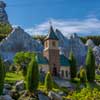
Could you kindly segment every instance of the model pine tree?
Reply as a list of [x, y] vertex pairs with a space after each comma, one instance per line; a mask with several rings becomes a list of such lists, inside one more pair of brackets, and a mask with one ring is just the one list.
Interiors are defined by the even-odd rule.
[[45, 80], [45, 86], [48, 91], [51, 90], [52, 90], [53, 84], [53, 82], [52, 77], [50, 72], [49, 71], [46, 75]]
[[73, 52], [70, 52], [69, 60], [70, 64], [70, 68], [71, 78], [72, 79], [76, 77], [77, 69], [76, 59], [75, 58]]
[[89, 48], [88, 51], [86, 59], [86, 70], [87, 76], [87, 80], [91, 82], [92, 81], [94, 81], [95, 77], [95, 58], [93, 54], [93, 52], [91, 48]]
[[0, 94], [1, 96], [3, 92], [4, 82], [4, 76], [5, 72], [4, 69], [3, 62], [0, 56]]
[[28, 68], [27, 77], [27, 85], [26, 83], [27, 90], [31, 93], [35, 93], [38, 87], [39, 81], [39, 74], [38, 65], [36, 61], [35, 56], [34, 56], [29, 64]]
[[86, 81], [86, 70], [83, 68], [81, 68], [80, 71], [80, 81], [81, 83], [85, 83]]

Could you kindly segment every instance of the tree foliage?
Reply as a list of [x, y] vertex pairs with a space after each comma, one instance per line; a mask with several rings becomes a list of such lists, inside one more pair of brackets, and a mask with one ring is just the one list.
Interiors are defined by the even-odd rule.
[[49, 71], [46, 75], [45, 80], [45, 86], [48, 91], [52, 89], [53, 87], [53, 80], [50, 72]]
[[45, 35], [37, 35], [32, 37], [36, 40], [42, 41], [41, 42], [44, 46], [44, 43]]
[[2, 95], [4, 84], [4, 78], [5, 74], [4, 65], [2, 60], [0, 56], [0, 95]]
[[73, 92], [70, 96], [69, 94], [65, 100], [100, 100], [100, 91], [98, 89], [94, 88], [95, 89], [88, 88], [84, 88], [79, 92]]
[[21, 67], [18, 69], [21, 69], [23, 73], [23, 76], [26, 76], [27, 72], [27, 67], [29, 63], [34, 55], [34, 53], [28, 52], [20, 52], [16, 53], [16, 54], [14, 58], [14, 63], [19, 66]]
[[0, 40], [1, 40], [7, 36], [12, 30], [12, 28], [10, 24], [4, 23], [0, 23]]
[[77, 73], [77, 67], [76, 60], [73, 53], [71, 51], [70, 54], [69, 58], [70, 66], [71, 79], [75, 78]]
[[29, 63], [27, 75], [27, 80], [26, 84], [27, 90], [31, 93], [35, 92], [37, 90], [39, 82], [39, 72], [38, 65], [35, 58], [35, 55], [34, 55], [30, 63]]
[[87, 80], [91, 82], [92, 81], [94, 81], [95, 77], [95, 58], [93, 54], [93, 52], [91, 48], [89, 48], [88, 51], [86, 59], [86, 68]]

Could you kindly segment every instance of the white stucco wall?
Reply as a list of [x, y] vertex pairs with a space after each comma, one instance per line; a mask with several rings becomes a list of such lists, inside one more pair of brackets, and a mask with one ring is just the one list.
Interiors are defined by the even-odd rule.
[[46, 73], [49, 71], [49, 65], [45, 64], [39, 64], [39, 72], [41, 70]]
[[[60, 76], [61, 78], [66, 79], [70, 79], [70, 67], [66, 66], [61, 66], [60, 71]], [[64, 72], [64, 76], [62, 77], [62, 69]], [[66, 70], [68, 73], [68, 77], [66, 77]]]

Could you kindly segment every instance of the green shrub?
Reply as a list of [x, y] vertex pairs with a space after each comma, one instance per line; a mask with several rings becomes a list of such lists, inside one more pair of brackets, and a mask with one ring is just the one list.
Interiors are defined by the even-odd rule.
[[50, 72], [49, 71], [46, 75], [45, 80], [45, 86], [48, 91], [51, 90], [52, 90], [53, 86], [53, 80]]
[[5, 71], [3, 62], [0, 56], [0, 95], [2, 95], [4, 84]]
[[67, 96], [65, 100], [100, 100], [100, 91], [98, 89], [94, 88], [95, 89], [88, 88], [84, 88], [79, 92], [74, 92], [71, 94]]
[[71, 51], [70, 54], [69, 58], [70, 66], [71, 79], [75, 78], [77, 73], [77, 67], [76, 60], [73, 53]]
[[83, 68], [81, 68], [80, 71], [80, 81], [81, 83], [85, 83], [86, 81], [86, 70]]
[[23, 74], [23, 75], [26, 79], [27, 71], [27, 67], [29, 64], [31, 60], [34, 55], [34, 53], [32, 52], [20, 52], [16, 53], [16, 55], [14, 57], [14, 65], [15, 63], [18, 67], [17, 66], [18, 70], [21, 70]]
[[96, 68], [95, 63], [95, 58], [93, 52], [91, 48], [89, 48], [88, 51], [86, 59], [86, 69], [87, 79], [89, 82], [93, 82], [95, 79], [95, 66]]
[[35, 93], [38, 87], [39, 81], [39, 74], [38, 65], [35, 58], [35, 54], [34, 56], [30, 63], [29, 64], [28, 68], [27, 77], [26, 85], [27, 89], [30, 93], [34, 92]]

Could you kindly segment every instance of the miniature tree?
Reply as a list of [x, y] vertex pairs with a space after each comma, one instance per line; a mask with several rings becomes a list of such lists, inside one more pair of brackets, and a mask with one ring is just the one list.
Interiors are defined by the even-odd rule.
[[36, 61], [35, 56], [34, 56], [29, 64], [28, 68], [27, 77], [27, 81], [26, 85], [27, 89], [30, 93], [35, 93], [38, 87], [39, 81], [39, 74], [38, 65]]
[[80, 71], [80, 81], [81, 83], [85, 83], [86, 81], [86, 70], [83, 68], [81, 68]]
[[14, 57], [14, 62], [17, 66], [17, 70], [21, 69], [19, 70], [21, 70], [24, 77], [26, 78], [27, 72], [27, 67], [30, 62], [30, 61], [34, 55], [34, 53], [30, 52], [20, 52], [16, 53], [16, 55]]
[[70, 67], [71, 79], [75, 78], [77, 73], [77, 67], [76, 60], [72, 52], [70, 52], [69, 60], [70, 64]]
[[95, 57], [94, 56], [91, 48], [89, 48], [88, 51], [86, 59], [86, 68], [87, 80], [91, 82], [93, 82], [95, 78]]
[[45, 86], [48, 91], [51, 90], [52, 90], [53, 84], [53, 82], [52, 77], [50, 72], [49, 71], [46, 75], [45, 80]]
[[4, 79], [5, 73], [4, 69], [3, 62], [0, 56], [0, 95], [2, 95], [4, 84]]

